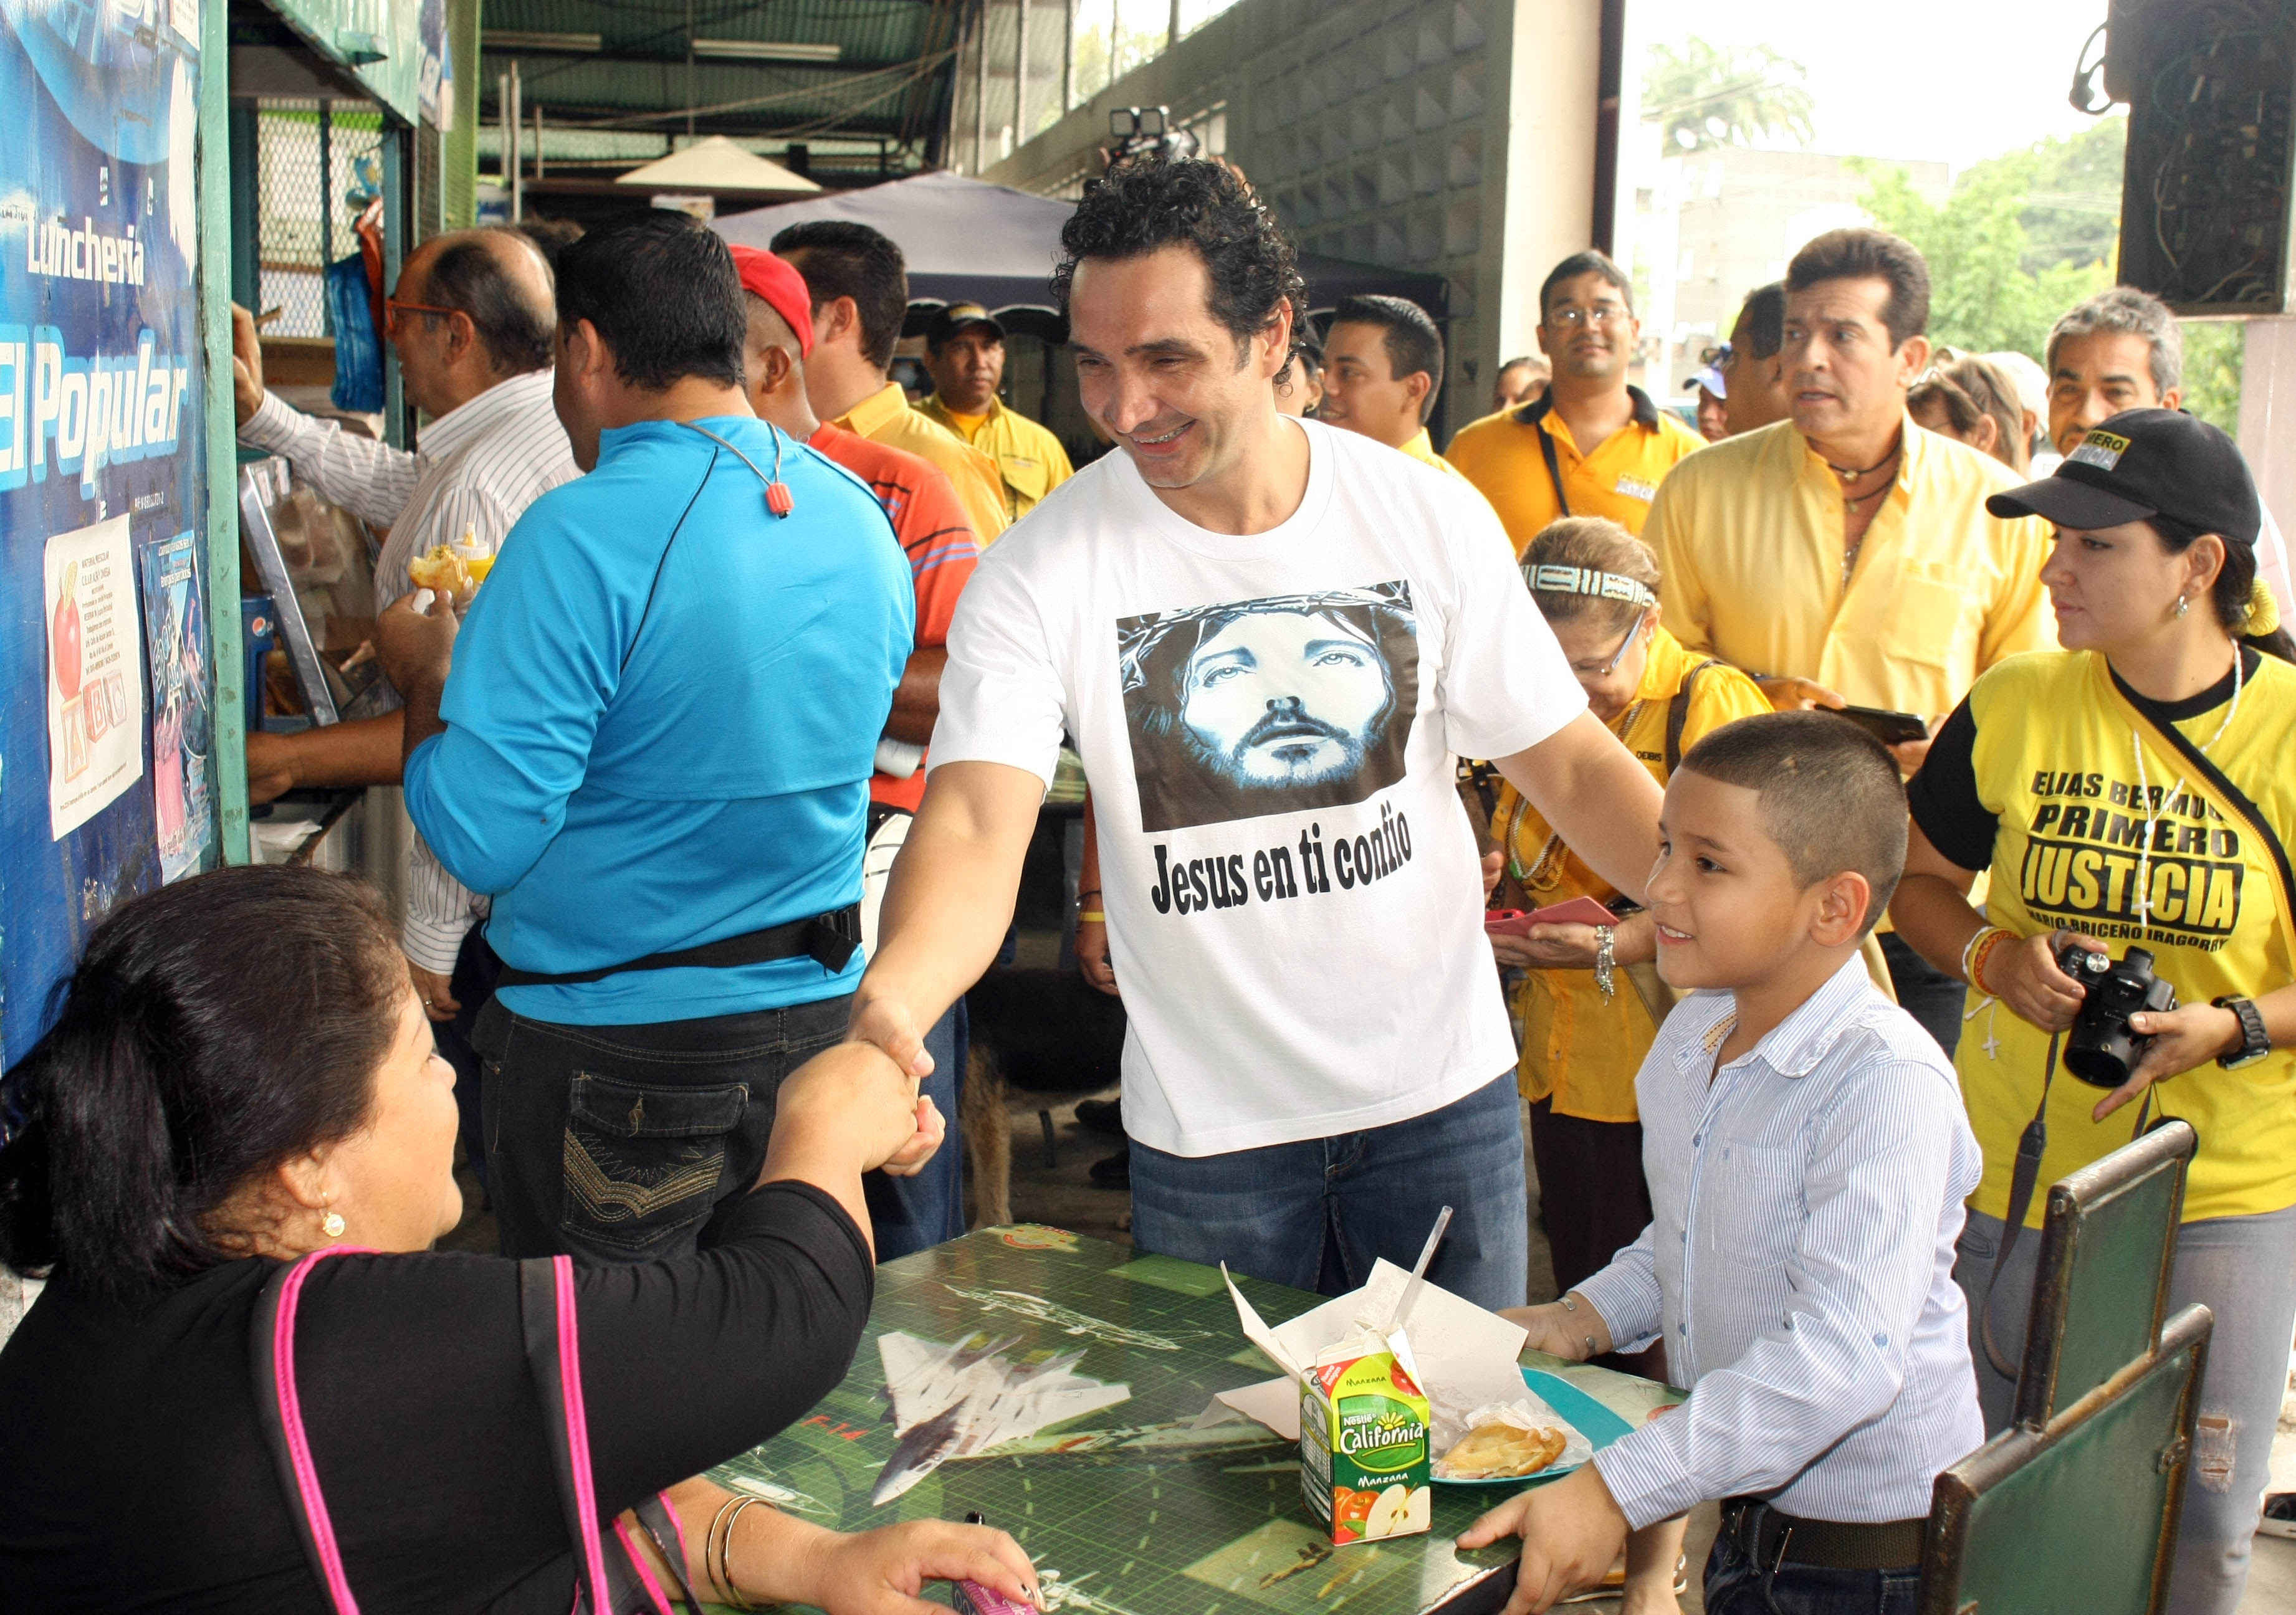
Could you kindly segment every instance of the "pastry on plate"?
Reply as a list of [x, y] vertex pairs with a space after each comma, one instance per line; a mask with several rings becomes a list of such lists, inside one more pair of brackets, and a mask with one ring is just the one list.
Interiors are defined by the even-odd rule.
[[1495, 1421], [1472, 1429], [1441, 1458], [1438, 1471], [1445, 1479], [1462, 1480], [1514, 1479], [1536, 1474], [1554, 1462], [1562, 1454], [1568, 1439], [1562, 1429], [1528, 1428]]

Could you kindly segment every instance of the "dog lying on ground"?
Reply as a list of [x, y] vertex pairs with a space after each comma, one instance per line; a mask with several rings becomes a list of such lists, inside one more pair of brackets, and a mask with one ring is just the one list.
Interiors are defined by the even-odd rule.
[[1127, 1022], [1121, 1001], [1092, 988], [1075, 971], [1001, 968], [990, 970], [966, 995], [970, 1045], [959, 1119], [974, 1196], [974, 1228], [1011, 1222], [1012, 1101], [1018, 1096], [1039, 1109], [1117, 1086]]

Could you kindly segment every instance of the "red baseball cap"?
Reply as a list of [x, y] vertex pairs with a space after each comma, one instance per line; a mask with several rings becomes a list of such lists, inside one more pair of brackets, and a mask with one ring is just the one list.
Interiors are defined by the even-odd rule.
[[801, 357], [808, 357], [814, 341], [809, 291], [802, 276], [792, 266], [769, 251], [735, 243], [730, 248], [743, 290], [760, 298], [789, 324], [799, 342]]

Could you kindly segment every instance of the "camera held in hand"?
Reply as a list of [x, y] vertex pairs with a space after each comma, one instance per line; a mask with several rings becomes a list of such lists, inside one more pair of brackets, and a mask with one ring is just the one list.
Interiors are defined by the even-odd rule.
[[2153, 1037], [2132, 1030], [2129, 1017], [2138, 1012], [2165, 1012], [2177, 1007], [2174, 985], [2153, 973], [2153, 955], [2141, 947], [2129, 947], [2119, 962], [2073, 943], [2057, 949], [2058, 968], [2085, 988], [2085, 996], [2068, 1037], [2062, 1057], [2065, 1069], [2082, 1081], [2108, 1090], [2127, 1083]]

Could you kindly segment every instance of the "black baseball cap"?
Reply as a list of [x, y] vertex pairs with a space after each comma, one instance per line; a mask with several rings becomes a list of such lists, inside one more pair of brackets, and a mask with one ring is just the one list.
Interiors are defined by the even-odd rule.
[[2160, 516], [2252, 546], [2262, 525], [2261, 507], [2252, 476], [2236, 444], [2222, 430], [2180, 410], [2144, 408], [2117, 414], [2089, 432], [2048, 478], [1987, 498], [1988, 512], [2006, 518], [2038, 515], [2062, 528], [2093, 531]]
[[1001, 342], [1005, 337], [1004, 327], [980, 305], [974, 302], [957, 302], [945, 306], [933, 318], [925, 333], [928, 349], [936, 352], [963, 329], [974, 325], [985, 325]]

